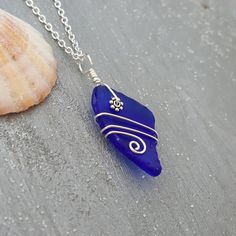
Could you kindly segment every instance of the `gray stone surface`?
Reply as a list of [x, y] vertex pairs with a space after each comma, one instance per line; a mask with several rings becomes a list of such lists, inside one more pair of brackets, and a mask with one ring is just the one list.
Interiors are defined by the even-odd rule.
[[[24, 113], [0, 118], [0, 236], [89, 235], [139, 235], [198, 235], [209, 236], [236, 235], [236, 57], [236, 2], [232, 0], [145, 0], [121, 0], [117, 1], [97, 0], [63, 1], [64, 6], [83, 48], [90, 53], [100, 74], [108, 84], [149, 106], [154, 112], [160, 137], [159, 151], [164, 170], [159, 178], [151, 178], [115, 152], [99, 133], [93, 121], [90, 105], [90, 97], [93, 86], [79, 74], [78, 69], [73, 61], [59, 49], [21, 0], [0, 0], [0, 7], [30, 23], [41, 32], [52, 46], [58, 62], [58, 82], [50, 97], [41, 105]], [[58, 18], [50, 0], [37, 1], [45, 14], [61, 29]]]

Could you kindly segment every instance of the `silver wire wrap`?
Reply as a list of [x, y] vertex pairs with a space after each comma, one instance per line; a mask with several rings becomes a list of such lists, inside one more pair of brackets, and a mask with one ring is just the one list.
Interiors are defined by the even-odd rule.
[[96, 84], [96, 85], [101, 84], [101, 80], [98, 76], [96, 72], [93, 68], [93, 63], [91, 58], [90, 55], [86, 54], [84, 56], [78, 63], [79, 68], [81, 73], [85, 75], [87, 74], [92, 81], [92, 82]]
[[[121, 116], [114, 114], [106, 112], [102, 112], [102, 113], [97, 114], [94, 118], [96, 122], [99, 117], [103, 116], [107, 116], [112, 117], [130, 122], [137, 125], [149, 130], [156, 134], [155, 135], [155, 136], [145, 132], [135, 129], [124, 126], [117, 125], [113, 125], [113, 124], [105, 126], [100, 132], [105, 135], [106, 139], [109, 135], [114, 134], [120, 134], [132, 137], [139, 141], [132, 140], [129, 144], [129, 148], [133, 153], [137, 154], [141, 154], [145, 153], [146, 149], [146, 144], [142, 138], [132, 133], [126, 131], [129, 131], [136, 133], [141, 134], [150, 138], [153, 139], [158, 142], [158, 135], [156, 131], [150, 127], [143, 124], [134, 120]], [[112, 130], [106, 133], [104, 132], [112, 128], [117, 128], [114, 130]], [[124, 131], [116, 130], [118, 129], [123, 129]], [[142, 150], [141, 147], [140, 142], [142, 145]]]
[[[100, 132], [105, 135], [105, 139], [106, 138], [112, 134], [119, 134], [128, 136], [132, 137], [136, 139], [129, 142], [129, 148], [133, 153], [137, 154], [141, 154], [145, 153], [147, 147], [145, 141], [140, 137], [133, 133], [141, 134], [154, 140], [158, 143], [158, 134], [155, 129], [136, 121], [122, 116], [107, 112], [102, 112], [94, 116], [95, 121], [96, 123], [98, 118], [102, 116], [106, 116], [126, 121], [146, 129], [154, 133], [154, 135], [148, 134], [150, 133], [145, 132], [132, 128], [124, 126], [113, 124], [108, 125], [103, 128], [102, 128]], [[120, 99], [111, 87], [104, 83], [102, 83], [116, 99]], [[109, 132], [110, 129], [114, 129], [110, 131]], [[108, 130], [107, 134], [105, 131], [107, 131]], [[141, 147], [142, 144], [142, 149]]]

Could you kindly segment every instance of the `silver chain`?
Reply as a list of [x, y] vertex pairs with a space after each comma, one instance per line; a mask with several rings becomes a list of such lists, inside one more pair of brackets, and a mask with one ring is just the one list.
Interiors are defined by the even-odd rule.
[[39, 21], [43, 24], [45, 29], [51, 34], [52, 38], [56, 41], [60, 48], [61, 48], [74, 59], [79, 66], [80, 72], [83, 74], [88, 74], [91, 79], [92, 79], [94, 83], [98, 84], [102, 82], [101, 81], [98, 77], [95, 71], [92, 67], [93, 64], [91, 59], [89, 55], [83, 52], [81, 48], [79, 47], [79, 43], [75, 36], [76, 35], [72, 32], [72, 28], [68, 21], [68, 17], [65, 16], [65, 12], [63, 8], [60, 0], [52, 0], [54, 5], [57, 10], [57, 12], [60, 17], [61, 22], [64, 26], [64, 29], [66, 33], [71, 44], [71, 46], [68, 46], [65, 41], [65, 40], [61, 38], [60, 34], [54, 28], [50, 22], [48, 22], [45, 15], [41, 14], [39, 7], [35, 5], [33, 0], [23, 0], [27, 6], [31, 9], [34, 15], [37, 16]]

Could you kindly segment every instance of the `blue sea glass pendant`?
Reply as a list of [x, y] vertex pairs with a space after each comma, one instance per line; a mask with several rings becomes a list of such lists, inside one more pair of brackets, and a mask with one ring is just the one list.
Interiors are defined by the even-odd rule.
[[158, 141], [158, 135], [154, 128], [155, 124], [155, 119], [152, 112], [148, 108], [131, 98], [123, 94], [112, 89], [107, 84], [100, 84], [94, 88], [92, 96], [92, 105], [95, 115], [95, 119], [97, 123], [101, 128], [101, 132], [115, 147], [119, 151], [147, 173], [152, 176], [158, 176], [161, 172], [161, 166], [156, 148]]

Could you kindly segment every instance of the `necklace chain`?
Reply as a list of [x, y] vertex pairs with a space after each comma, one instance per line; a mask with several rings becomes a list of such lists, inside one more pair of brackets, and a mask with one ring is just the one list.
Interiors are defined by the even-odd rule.
[[60, 17], [61, 21], [64, 26], [64, 29], [68, 36], [68, 38], [71, 43], [71, 47], [66, 44], [65, 40], [63, 40], [60, 36], [60, 35], [54, 28], [50, 22], [48, 22], [45, 15], [41, 14], [39, 7], [35, 5], [33, 0], [24, 0], [27, 6], [32, 10], [33, 14], [37, 16], [39, 21], [43, 24], [46, 30], [50, 33], [51, 33], [52, 38], [58, 42], [59, 47], [63, 48], [66, 53], [71, 55], [74, 60], [81, 60], [85, 54], [84, 54], [82, 50], [79, 46], [79, 42], [76, 39], [75, 35], [72, 31], [72, 28], [68, 21], [68, 17], [65, 16], [65, 12], [62, 8], [60, 0], [53, 0], [54, 5], [57, 10], [57, 12]]
[[68, 17], [65, 16], [65, 12], [63, 8], [60, 0], [52, 0], [55, 7], [60, 18], [61, 22], [64, 26], [64, 29], [66, 33], [71, 44], [71, 46], [68, 46], [65, 41], [65, 40], [61, 38], [60, 34], [56, 31], [51, 23], [47, 21], [46, 16], [42, 14], [41, 13], [39, 7], [36, 6], [33, 0], [24, 0], [26, 5], [31, 9], [34, 15], [38, 17], [39, 22], [43, 24], [45, 29], [50, 33], [52, 37], [57, 43], [60, 48], [61, 48], [75, 60], [79, 67], [80, 72], [83, 74], [88, 74], [89, 78], [96, 84], [100, 84], [101, 82], [100, 77], [99, 79], [94, 69], [92, 68], [93, 64], [91, 59], [89, 55], [83, 52], [79, 45], [79, 43], [75, 36], [75, 34], [73, 33], [71, 25], [69, 24]]

